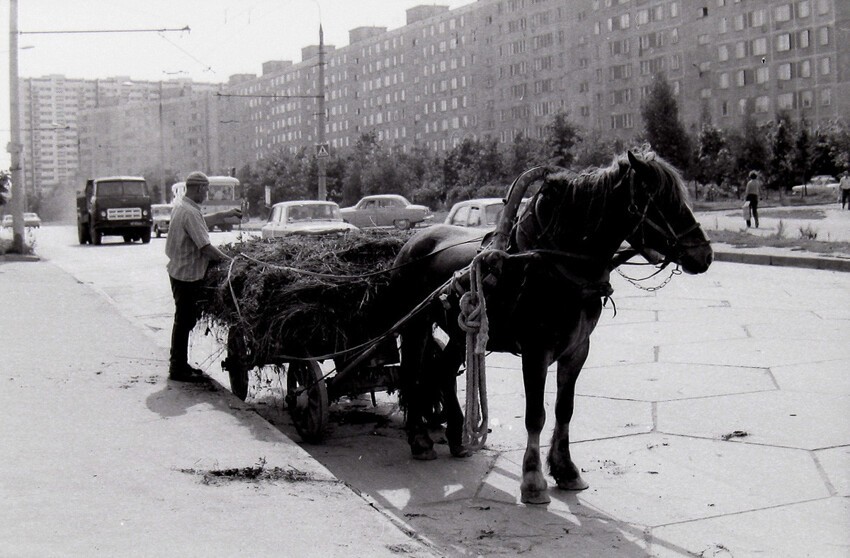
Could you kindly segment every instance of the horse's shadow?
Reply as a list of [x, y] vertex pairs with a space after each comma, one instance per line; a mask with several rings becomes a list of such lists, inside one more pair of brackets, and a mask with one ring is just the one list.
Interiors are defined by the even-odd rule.
[[[465, 459], [451, 458], [447, 444], [437, 444], [438, 460], [416, 461], [411, 458], [401, 414], [378, 407], [370, 411], [358, 406], [352, 419], [351, 408], [340, 402], [333, 413], [330, 436], [320, 445], [301, 444], [303, 448], [334, 474], [436, 546], [446, 556], [506, 554], [547, 557], [557, 555], [589, 556], [642, 557], [649, 555], [650, 536], [647, 526], [625, 522], [585, 503], [580, 492], [563, 491], [551, 486], [549, 492], [553, 502], [547, 506], [528, 506], [518, 502], [523, 449], [502, 451], [484, 449]], [[687, 555], [685, 549], [653, 539], [652, 546]], [[279, 428], [295, 440], [300, 440], [291, 424], [280, 424]], [[439, 431], [433, 431], [435, 441], [441, 438]], [[371, 412], [374, 420], [367, 420]]]

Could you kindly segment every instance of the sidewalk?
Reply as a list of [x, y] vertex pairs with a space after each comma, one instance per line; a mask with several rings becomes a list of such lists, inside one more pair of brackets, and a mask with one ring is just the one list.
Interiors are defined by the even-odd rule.
[[4, 503], [0, 516], [0, 554], [7, 556], [242, 556], [436, 556], [429, 543], [408, 535], [407, 529], [348, 488], [302, 449], [218, 385], [201, 386], [172, 383], [165, 378], [167, 355], [96, 293], [50, 263], [0, 257], [0, 290], [4, 298], [2, 347], [0, 445], [5, 450], [0, 466], [0, 490]]

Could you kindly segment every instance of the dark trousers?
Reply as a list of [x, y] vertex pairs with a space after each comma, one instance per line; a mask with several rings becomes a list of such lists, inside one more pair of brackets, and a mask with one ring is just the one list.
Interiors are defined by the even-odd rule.
[[850, 189], [842, 189], [841, 192], [841, 203], [842, 209], [844, 209], [846, 204], [848, 209], [850, 209]]
[[188, 343], [190, 334], [200, 316], [200, 310], [199, 303], [202, 298], [202, 281], [189, 282], [177, 280], [170, 276], [171, 288], [175, 305], [175, 310], [171, 340], [170, 368], [174, 369], [187, 366], [188, 360]]
[[[758, 196], [755, 194], [748, 194], [745, 200], [750, 202], [750, 207], [753, 219], [757, 228], [759, 226], [758, 209]], [[751, 222], [747, 221], [747, 225], [749, 226]]]

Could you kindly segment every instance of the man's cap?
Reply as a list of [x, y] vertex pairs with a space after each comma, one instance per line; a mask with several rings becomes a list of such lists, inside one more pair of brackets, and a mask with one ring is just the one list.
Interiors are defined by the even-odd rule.
[[[751, 171], [749, 175], [750, 178], [757, 178], [758, 175], [756, 171]], [[204, 178], [206, 178], [205, 176]]]
[[209, 184], [209, 180], [207, 176], [203, 173], [199, 171], [196, 171], [189, 174], [186, 179], [185, 182], [187, 188], [193, 186], [203, 186]]

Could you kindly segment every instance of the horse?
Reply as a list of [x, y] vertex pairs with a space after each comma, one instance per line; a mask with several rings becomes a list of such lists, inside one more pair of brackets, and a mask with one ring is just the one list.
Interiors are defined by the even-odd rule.
[[[548, 469], [560, 489], [582, 490], [588, 487], [570, 456], [569, 425], [573, 412], [575, 383], [589, 353], [589, 338], [600, 317], [604, 302], [612, 293], [608, 277], [612, 269], [632, 255], [641, 254], [650, 264], [675, 264], [688, 274], [705, 273], [714, 259], [711, 245], [689, 206], [682, 178], [674, 167], [649, 150], [616, 155], [610, 166], [576, 173], [557, 169], [543, 170], [539, 188], [511, 228], [506, 250], [484, 261], [484, 290], [489, 328], [486, 350], [520, 354], [526, 398], [525, 420], [527, 443], [522, 465], [521, 502], [539, 505], [550, 501], [540, 458], [540, 437], [545, 420], [544, 389], [548, 366], [557, 361], [557, 393], [554, 430], [548, 460]], [[462, 443], [463, 415], [456, 393], [456, 376], [465, 356], [465, 334], [456, 321], [460, 311], [458, 296], [444, 295], [431, 301], [400, 328], [401, 374], [400, 401], [405, 411], [405, 427], [413, 458], [423, 460], [437, 458], [427, 427], [436, 399], [442, 403], [446, 425], [445, 434], [452, 457], [465, 457], [471, 453]], [[407, 310], [471, 263], [482, 248], [481, 231], [447, 225], [433, 225], [416, 233], [402, 248], [395, 261], [392, 281], [398, 310]], [[435, 325], [445, 332], [449, 339], [442, 351], [434, 351]], [[632, 247], [630, 255], [622, 257], [618, 251], [625, 241]]]

